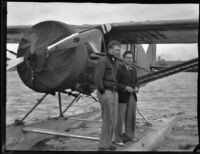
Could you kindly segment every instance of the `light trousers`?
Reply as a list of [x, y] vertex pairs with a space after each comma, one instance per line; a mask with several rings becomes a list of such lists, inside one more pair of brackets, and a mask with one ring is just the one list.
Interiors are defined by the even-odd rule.
[[112, 145], [112, 141], [116, 140], [115, 139], [115, 130], [117, 122], [118, 101], [118, 93], [113, 91], [107, 90], [106, 89], [104, 94], [99, 93], [98, 89], [97, 91], [97, 96], [99, 100], [101, 106], [102, 116], [102, 123], [100, 139], [99, 146], [101, 148], [107, 148]]

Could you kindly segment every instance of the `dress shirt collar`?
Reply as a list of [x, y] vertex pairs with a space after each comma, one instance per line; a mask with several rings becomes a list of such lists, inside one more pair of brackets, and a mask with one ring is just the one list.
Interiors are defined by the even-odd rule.
[[126, 65], [125, 66], [128, 71], [132, 69], [130, 66]]

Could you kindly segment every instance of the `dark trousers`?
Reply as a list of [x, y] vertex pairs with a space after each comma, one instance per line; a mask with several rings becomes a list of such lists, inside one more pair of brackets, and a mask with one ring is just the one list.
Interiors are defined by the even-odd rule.
[[132, 94], [129, 99], [129, 102], [125, 103], [119, 103], [118, 106], [118, 114], [116, 130], [115, 135], [115, 141], [119, 142], [123, 142], [123, 127], [124, 129], [124, 138], [127, 139], [133, 139], [135, 134], [136, 116], [136, 101], [134, 96]]
[[103, 95], [101, 94], [97, 91], [97, 96], [99, 100], [101, 106], [102, 114], [102, 123], [100, 139], [99, 146], [101, 148], [107, 148], [112, 145], [112, 141], [116, 140], [115, 139], [115, 131], [117, 120], [118, 102], [118, 96], [117, 92], [109, 91], [111, 90], [106, 90], [104, 94]]

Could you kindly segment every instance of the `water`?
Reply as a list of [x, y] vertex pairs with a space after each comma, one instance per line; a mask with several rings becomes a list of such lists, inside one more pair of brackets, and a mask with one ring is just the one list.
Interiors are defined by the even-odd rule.
[[[138, 106], [143, 113], [150, 121], [163, 117], [171, 117], [179, 114], [179, 119], [174, 130], [171, 133], [166, 139], [164, 143], [157, 149], [161, 151], [178, 150], [191, 151], [198, 142], [197, 119], [197, 81], [198, 73], [182, 72], [153, 82], [148, 84], [144, 87], [140, 88], [138, 96]], [[36, 102], [43, 94], [34, 92], [23, 84], [17, 73], [18, 72], [7, 72], [7, 93], [6, 116], [6, 124], [8, 125], [13, 123], [17, 119], [21, 119], [32, 107]], [[26, 123], [30, 123], [43, 120], [50, 117], [54, 117], [59, 115], [58, 100], [57, 96], [48, 95], [45, 99], [28, 117], [25, 121]], [[99, 104], [93, 100], [89, 98], [83, 97], [69, 109], [69, 111], [65, 113], [66, 116], [82, 112], [90, 111], [96, 109], [100, 108]], [[63, 110], [73, 98], [72, 96], [68, 97], [67, 95], [62, 94], [62, 104]]]
[[[35, 92], [23, 84], [16, 71], [14, 72], [8, 72], [7, 75], [7, 93], [6, 114], [6, 125], [10, 125], [11, 124], [17, 119], [22, 119], [27, 112], [36, 104], [37, 100], [41, 98], [44, 94]], [[49, 95], [44, 99], [40, 105], [36, 107], [34, 111], [25, 119], [25, 123], [32, 123], [34, 122], [43, 120], [51, 117], [55, 117], [59, 115], [58, 97], [57, 94], [55, 96], [51, 95]], [[66, 116], [74, 114], [83, 113], [81, 112], [91, 111], [100, 107], [98, 103], [88, 97], [82, 97], [78, 102], [74, 103], [64, 115]], [[62, 104], [62, 110], [64, 111], [67, 106], [74, 98], [73, 96], [69, 96], [65, 94], [61, 94]]]
[[155, 81], [140, 89], [140, 93], [138, 95], [138, 107], [144, 112], [148, 119], [152, 120], [156, 119], [160, 117], [171, 117], [179, 115], [178, 121], [175, 126], [175, 128], [157, 150], [160, 151], [192, 151], [198, 143], [197, 115], [197, 83], [198, 73], [190, 73], [182, 72], [156, 81]]
[[189, 73], [183, 72], [176, 74], [150, 83], [145, 87], [140, 89], [140, 91], [138, 95], [138, 106], [145, 110], [152, 109], [156, 111], [158, 111], [158, 116], [163, 114], [158, 110], [164, 110], [169, 113], [174, 113], [183, 112], [187, 115], [191, 115], [192, 113], [195, 117], [196, 116], [197, 100], [197, 81], [198, 73]]

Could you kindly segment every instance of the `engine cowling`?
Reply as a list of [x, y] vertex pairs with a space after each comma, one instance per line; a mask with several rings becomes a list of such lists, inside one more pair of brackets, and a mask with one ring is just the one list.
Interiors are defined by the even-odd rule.
[[80, 74], [85, 71], [88, 61], [89, 54], [86, 45], [80, 45], [74, 48], [67, 49], [61, 50], [57, 50], [51, 53], [47, 53], [47, 46], [48, 46], [74, 33], [75, 31], [68, 26], [67, 24], [55, 21], [46, 21], [37, 24], [32, 27], [23, 37], [20, 43], [18, 48], [17, 57], [25, 56], [23, 57], [25, 58], [24, 62], [17, 66], [17, 70], [22, 81], [27, 86], [35, 91], [40, 92], [49, 93], [57, 91], [61, 91], [69, 88], [73, 89], [77, 86], [77, 82], [80, 81]]

